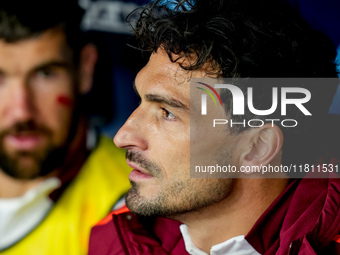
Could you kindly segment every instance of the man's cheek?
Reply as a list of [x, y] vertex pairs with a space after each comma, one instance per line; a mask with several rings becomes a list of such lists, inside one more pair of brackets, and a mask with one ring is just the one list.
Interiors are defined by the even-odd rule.
[[58, 104], [64, 106], [68, 108], [72, 108], [74, 104], [74, 102], [72, 98], [68, 96], [64, 95], [59, 95], [58, 97], [57, 95], [56, 101]]

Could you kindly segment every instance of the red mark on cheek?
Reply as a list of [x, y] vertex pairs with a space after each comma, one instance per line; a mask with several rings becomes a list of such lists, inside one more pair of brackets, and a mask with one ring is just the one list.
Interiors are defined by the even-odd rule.
[[66, 96], [62, 95], [61, 95], [57, 97], [57, 102], [62, 105], [68, 107], [72, 107], [73, 105], [73, 100], [70, 98]]

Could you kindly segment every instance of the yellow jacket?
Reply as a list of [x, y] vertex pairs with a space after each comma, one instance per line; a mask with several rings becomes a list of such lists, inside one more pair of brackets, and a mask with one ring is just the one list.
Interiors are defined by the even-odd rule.
[[89, 236], [91, 227], [108, 214], [114, 204], [126, 193], [130, 186], [128, 176], [130, 170], [125, 161], [124, 152], [116, 147], [110, 139], [102, 137], [97, 147], [90, 155], [77, 176], [67, 188], [55, 204], [44, 220], [29, 234], [14, 245], [0, 253], [2, 255], [87, 255]]

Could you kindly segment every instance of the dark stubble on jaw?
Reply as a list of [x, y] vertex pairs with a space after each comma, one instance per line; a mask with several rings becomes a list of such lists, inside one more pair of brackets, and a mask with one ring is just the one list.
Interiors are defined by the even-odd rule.
[[[48, 174], [56, 168], [60, 166], [62, 163], [67, 151], [65, 147], [61, 148], [57, 148], [52, 144], [51, 131], [45, 127], [36, 125], [32, 120], [31, 122], [17, 123], [15, 126], [0, 133], [0, 169], [6, 174], [16, 179], [27, 180], [35, 179], [40, 176], [44, 176]], [[27, 132], [36, 132], [45, 135], [47, 138], [48, 142], [47, 146], [36, 151], [19, 151], [11, 155], [4, 149], [4, 138], [10, 134], [20, 134]], [[29, 161], [32, 163], [26, 164], [22, 163], [25, 161]]]
[[[233, 179], [224, 178], [224, 179], [206, 179], [199, 179], [177, 180], [169, 184], [165, 184], [161, 186], [160, 191], [156, 194], [150, 194], [154, 196], [149, 199], [140, 195], [140, 186], [138, 183], [131, 181], [131, 187], [126, 198], [126, 205], [134, 213], [144, 216], [159, 216], [168, 217], [176, 219], [187, 213], [198, 211], [212, 204], [219, 202], [228, 196], [233, 187]], [[160, 180], [161, 180], [161, 176], [160, 167], [144, 158], [141, 154], [127, 151], [126, 158], [136, 163], [137, 163], [145, 169], [154, 174], [157, 172]], [[147, 166], [153, 166], [149, 169]]]
[[[140, 215], [157, 215], [161, 209], [159, 205], [160, 200], [165, 200], [159, 197], [158, 202], [154, 201], [149, 203], [143, 199], [140, 195], [139, 189], [139, 185], [135, 182], [130, 180], [131, 186], [126, 198], [126, 204], [129, 209], [133, 212]], [[161, 172], [161, 168], [156, 164], [150, 161], [143, 157], [141, 153], [131, 151], [127, 150], [126, 153], [126, 159], [136, 164], [155, 178], [161, 179], [162, 175]]]

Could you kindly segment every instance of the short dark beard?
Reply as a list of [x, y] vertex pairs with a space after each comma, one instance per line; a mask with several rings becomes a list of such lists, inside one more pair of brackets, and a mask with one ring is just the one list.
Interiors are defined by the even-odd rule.
[[[29, 122], [18, 123], [9, 130], [0, 133], [0, 167], [3, 172], [12, 178], [24, 180], [30, 180], [47, 175], [54, 170], [62, 165], [67, 153], [68, 142], [60, 148], [56, 147], [50, 142], [46, 147], [44, 150], [31, 152], [25, 151], [19, 151], [13, 155], [9, 155], [4, 148], [4, 139], [6, 135], [16, 133], [33, 131], [40, 132], [47, 136], [51, 142], [51, 133], [46, 127], [38, 126], [32, 121]], [[29, 165], [24, 165], [22, 160], [29, 160], [33, 163]]]
[[[176, 219], [178, 216], [192, 212], [198, 211], [208, 206], [221, 201], [229, 195], [233, 188], [234, 180], [229, 178], [215, 179], [198, 179], [179, 180], [169, 184], [165, 184], [159, 192], [153, 198], [149, 199], [143, 197], [140, 193], [139, 183], [131, 181], [131, 188], [128, 193], [126, 199], [126, 206], [134, 213], [144, 216], [159, 216], [172, 218]], [[150, 173], [161, 182], [162, 176], [161, 170], [159, 166], [145, 158], [139, 153], [127, 151], [126, 157], [131, 161], [136, 163]]]
[[[179, 181], [175, 183], [166, 190], [159, 192], [155, 198], [148, 200], [141, 196], [138, 189], [138, 184], [131, 182], [131, 188], [128, 193], [126, 200], [127, 207], [134, 213], [144, 216], [157, 216], [166, 217], [174, 219], [177, 219], [186, 214], [199, 211], [211, 205], [219, 202], [225, 199], [233, 189], [234, 180], [232, 179], [223, 178], [217, 181], [216, 185], [210, 186], [209, 190], [203, 192], [192, 190], [186, 181]], [[177, 202], [175, 203], [169, 201], [177, 197]], [[201, 185], [206, 185], [203, 181]], [[200, 182], [197, 178], [196, 182]], [[214, 180], [212, 179], [204, 179], [207, 180]]]
[[[45, 176], [52, 172], [55, 169], [61, 166], [65, 157], [66, 153], [66, 148], [55, 148], [51, 147], [42, 154], [38, 153], [21, 152], [17, 153], [14, 157], [7, 155], [3, 150], [3, 148], [0, 148], [0, 167], [3, 172], [9, 176], [15, 179], [27, 180], [31, 180], [36, 178]], [[33, 162], [30, 167], [20, 164], [20, 161], [25, 158], [30, 158]]]

